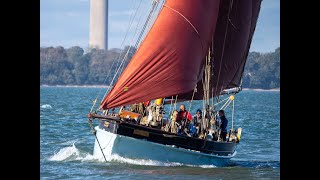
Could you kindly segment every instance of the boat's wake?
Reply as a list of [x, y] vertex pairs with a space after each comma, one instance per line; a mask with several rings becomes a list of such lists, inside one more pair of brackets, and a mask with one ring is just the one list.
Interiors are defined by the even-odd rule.
[[[79, 160], [82, 161], [101, 162], [105, 162], [104, 158], [94, 156], [87, 152], [82, 152], [81, 150], [77, 149], [74, 143], [73, 142], [72, 146], [66, 147], [61, 149], [56, 153], [52, 156], [47, 159], [50, 161], [75, 161]], [[214, 168], [217, 166], [211, 165], [192, 165], [184, 164], [176, 162], [163, 162], [154, 160], [146, 159], [134, 159], [123, 157], [120, 156], [116, 154], [113, 154], [106, 157], [107, 162], [113, 162], [129, 164], [137, 165], [156, 166], [188, 166], [193, 167], [210, 168]]]
[[[72, 161], [93, 162], [105, 162], [104, 158], [99, 156], [99, 157], [94, 156], [88, 152], [84, 152], [76, 148], [75, 144], [73, 142], [72, 146], [66, 147], [61, 149], [47, 160], [54, 161]], [[146, 159], [133, 159], [120, 156], [116, 154], [111, 155], [106, 155], [106, 159], [108, 163], [113, 163], [111, 162], [130, 164], [134, 165], [157, 166], [187, 166], [191, 167], [210, 168], [217, 168], [213, 165], [192, 165], [175, 162], [163, 162], [154, 160]], [[242, 160], [231, 160], [228, 167], [237, 167], [260, 168], [280, 168], [280, 161], [270, 161], [248, 160]]]

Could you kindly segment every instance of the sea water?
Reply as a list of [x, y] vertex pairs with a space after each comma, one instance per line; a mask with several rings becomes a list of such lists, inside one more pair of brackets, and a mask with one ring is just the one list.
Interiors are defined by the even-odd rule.
[[[280, 179], [280, 91], [272, 91], [243, 90], [235, 96], [235, 105], [234, 128], [242, 127], [242, 131], [241, 140], [237, 147], [237, 154], [232, 160], [230, 166], [222, 167], [218, 167], [211, 165], [200, 165], [196, 166], [188, 164], [183, 164], [176, 162], [164, 162], [147, 159], [130, 159], [113, 154], [108, 157], [106, 163], [104, 159], [93, 157], [94, 137], [91, 132], [86, 116], [90, 110], [93, 101], [99, 93], [102, 97], [105, 89], [96, 88], [84, 87], [40, 87], [40, 179], [145, 179], [149, 178], [156, 179]], [[197, 109], [202, 107], [202, 101], [194, 101], [192, 104], [192, 115]], [[226, 113], [228, 121], [228, 131], [231, 127], [231, 108], [227, 108]], [[185, 103], [187, 107], [190, 105]]]

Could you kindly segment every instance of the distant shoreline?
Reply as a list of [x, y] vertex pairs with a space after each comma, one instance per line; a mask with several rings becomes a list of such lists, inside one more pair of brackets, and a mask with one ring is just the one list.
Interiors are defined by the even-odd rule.
[[[107, 88], [110, 86], [104, 85], [40, 85], [40, 87], [67, 87], [67, 88], [69, 87], [74, 88], [72, 87], [87, 88]], [[261, 91], [280, 91], [280, 88], [267, 89], [253, 88], [244, 88], [241, 90], [248, 91], [246, 90]]]
[[255, 88], [257, 89], [253, 88], [244, 88], [241, 90], [247, 90], [260, 91], [280, 91], [280, 88], [267, 89], [263, 89]]

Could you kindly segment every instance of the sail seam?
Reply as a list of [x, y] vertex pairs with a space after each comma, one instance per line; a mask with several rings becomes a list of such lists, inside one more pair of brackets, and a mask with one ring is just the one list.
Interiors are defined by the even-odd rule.
[[172, 10], [178, 14], [186, 20], [192, 27], [198, 35], [200, 38], [200, 35], [198, 31], [192, 23], [182, 14], [178, 11], [166, 5], [163, 5], [163, 6]]

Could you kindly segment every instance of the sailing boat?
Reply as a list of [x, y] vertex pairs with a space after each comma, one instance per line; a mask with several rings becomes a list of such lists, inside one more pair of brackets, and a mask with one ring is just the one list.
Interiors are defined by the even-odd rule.
[[[232, 127], [227, 136], [226, 142], [220, 137], [221, 131], [218, 122], [218, 110], [226, 108], [230, 104], [234, 104], [235, 95], [241, 91], [241, 80], [251, 42], [260, 10], [261, 0], [166, 0], [154, 23], [129, 63], [110, 90], [105, 95], [96, 111], [90, 111], [88, 119], [95, 136], [94, 155], [102, 157], [113, 154], [119, 155], [123, 157], [138, 159], [149, 159], [170, 162], [199, 165], [225, 165], [230, 159], [236, 155], [236, 148], [241, 136], [241, 128], [235, 129], [232, 122]], [[188, 120], [184, 119], [177, 123], [177, 112], [175, 108], [177, 102], [184, 102], [189, 103], [189, 113], [191, 110], [191, 105], [194, 100], [202, 100], [203, 105], [202, 112], [204, 130], [200, 135], [193, 132], [195, 126], [190, 123], [186, 126]], [[164, 113], [165, 106], [170, 106], [169, 117], [166, 118]], [[223, 93], [231, 95], [223, 101], [218, 100]], [[225, 102], [223, 106], [219, 108], [214, 104], [214, 98], [218, 103]], [[100, 123], [95, 128], [92, 124], [95, 119]]]

